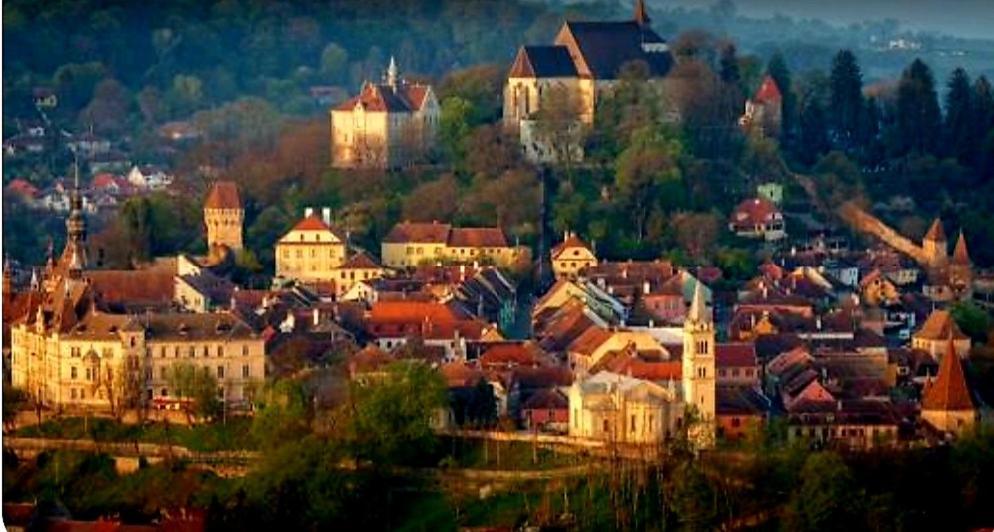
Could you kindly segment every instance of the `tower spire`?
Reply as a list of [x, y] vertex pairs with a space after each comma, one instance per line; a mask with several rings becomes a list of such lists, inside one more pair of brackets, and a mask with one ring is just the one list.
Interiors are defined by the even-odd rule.
[[634, 21], [640, 26], [647, 26], [651, 21], [646, 9], [644, 0], [636, 0], [634, 7]]
[[86, 255], [85, 251], [86, 231], [85, 217], [83, 213], [83, 201], [79, 184], [79, 173], [78, 158], [74, 162], [74, 184], [70, 196], [70, 211], [66, 220], [67, 238], [66, 247], [63, 253], [63, 260], [68, 262], [69, 272], [78, 272], [86, 267]]
[[397, 66], [395, 60], [393, 56], [391, 56], [387, 71], [387, 84], [395, 90], [397, 86], [398, 76], [398, 71]]
[[703, 288], [703, 283], [699, 280], [695, 279], [695, 286], [694, 293], [689, 311], [688, 310], [687, 320], [691, 320], [697, 323], [707, 323], [711, 321], [711, 314], [708, 312], [706, 299]]

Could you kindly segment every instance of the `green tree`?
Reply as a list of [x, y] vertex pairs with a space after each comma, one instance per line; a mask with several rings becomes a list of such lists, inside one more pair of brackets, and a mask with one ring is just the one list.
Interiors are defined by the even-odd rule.
[[390, 364], [383, 379], [364, 385], [354, 384], [351, 390], [351, 415], [349, 433], [356, 454], [361, 457], [374, 459], [379, 463], [402, 463], [415, 459], [432, 450], [438, 441], [432, 425], [435, 418], [446, 404], [445, 385], [439, 374], [426, 364], [415, 361], [401, 361]]
[[474, 111], [472, 103], [464, 98], [453, 96], [442, 100], [440, 113], [438, 137], [443, 153], [447, 160], [458, 166], [466, 159], [466, 140], [469, 136], [471, 130], [470, 121]]
[[798, 156], [801, 161], [810, 164], [830, 149], [830, 145], [826, 123], [826, 112], [820, 97], [812, 92], [806, 96], [801, 106], [800, 117], [800, 140], [798, 146]]
[[323, 77], [330, 82], [337, 83], [346, 79], [349, 56], [348, 52], [341, 46], [335, 43], [330, 43], [322, 50], [320, 61], [320, 72]]
[[650, 214], [660, 203], [661, 199], [660, 195], [666, 186], [681, 183], [681, 172], [677, 162], [683, 151], [682, 144], [678, 139], [650, 129], [645, 129], [636, 135], [629, 147], [624, 150], [616, 161], [615, 174], [615, 183], [621, 199], [628, 211], [635, 230], [636, 239], [639, 243], [645, 237]]
[[311, 423], [313, 418], [312, 403], [301, 384], [296, 381], [288, 379], [280, 379], [270, 383], [263, 389], [260, 397], [255, 400], [256, 412], [252, 422], [251, 433], [252, 437], [262, 450], [274, 449], [288, 442], [299, 440], [311, 433]]
[[956, 68], [951, 74], [947, 84], [947, 91], [945, 99], [946, 115], [944, 125], [944, 138], [943, 147], [948, 155], [954, 157], [962, 163], [969, 164], [972, 160], [977, 148], [978, 139], [976, 135], [977, 128], [974, 123], [976, 117], [974, 113], [973, 94], [969, 77], [964, 69]]
[[849, 50], [840, 50], [833, 59], [829, 82], [829, 101], [832, 112], [829, 116], [832, 135], [834, 143], [846, 151], [854, 149], [859, 141], [860, 126], [864, 109], [864, 105], [862, 93], [862, 73], [855, 55]]
[[[795, 119], [797, 112], [797, 104], [793, 89], [790, 71], [783, 56], [780, 52], [776, 52], [771, 57], [767, 65], [767, 74], [775, 81], [781, 92], [782, 96], [782, 124], [781, 135], [784, 140], [788, 141], [794, 133], [795, 125]], [[789, 145], [789, 142], [785, 142], [784, 145]]]
[[856, 527], [860, 498], [850, 469], [838, 454], [831, 452], [818, 452], [810, 455], [805, 462], [800, 475], [801, 480], [800, 485], [791, 496], [785, 517], [785, 525], [788, 530], [805, 531], [825, 531], [850, 529]]
[[978, 152], [975, 158], [974, 167], [978, 169], [982, 180], [987, 181], [994, 179], [994, 92], [988, 79], [984, 76], [980, 76], [974, 83], [972, 100], [974, 105], [974, 135], [978, 143]]
[[971, 301], [955, 303], [950, 309], [950, 313], [961, 330], [975, 341], [981, 343], [986, 342], [994, 324], [989, 314], [980, 307]]
[[931, 69], [921, 59], [915, 59], [909, 67], [903, 71], [897, 90], [896, 115], [895, 125], [896, 131], [894, 137], [896, 144], [894, 148], [896, 155], [904, 155], [909, 153], [924, 154], [936, 154], [940, 136], [942, 119]]
[[173, 365], [167, 375], [167, 381], [169, 388], [174, 395], [180, 398], [192, 401], [192, 408], [187, 410], [188, 417], [192, 412], [202, 419], [210, 419], [219, 413], [222, 406], [218, 395], [219, 391], [218, 382], [211, 368], [198, 366], [191, 363], [182, 362]]
[[151, 259], [153, 243], [152, 238], [153, 227], [152, 220], [152, 209], [150, 200], [146, 197], [136, 197], [128, 199], [121, 208], [120, 217], [124, 231], [128, 253], [129, 263], [145, 262]]
[[191, 75], [176, 75], [173, 79], [172, 85], [167, 96], [171, 108], [174, 115], [183, 116], [188, 114], [198, 108], [202, 104], [203, 96], [203, 85], [201, 80], [197, 76]]

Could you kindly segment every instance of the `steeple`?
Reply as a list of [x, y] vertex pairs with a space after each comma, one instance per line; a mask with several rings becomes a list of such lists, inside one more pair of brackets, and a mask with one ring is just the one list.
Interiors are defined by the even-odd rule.
[[636, 0], [634, 7], [634, 21], [640, 26], [647, 26], [651, 21], [646, 9], [644, 0]]
[[86, 232], [86, 225], [83, 210], [83, 201], [79, 185], [79, 169], [77, 160], [74, 164], [74, 184], [70, 196], [70, 210], [66, 221], [67, 235], [66, 247], [63, 252], [62, 260], [68, 263], [70, 273], [78, 272], [86, 267], [86, 254], [85, 250]]
[[713, 320], [711, 314], [708, 310], [702, 282], [695, 279], [695, 286], [694, 293], [689, 311], [687, 315], [687, 320], [700, 324], [709, 323]]
[[961, 230], [958, 236], [953, 255], [953, 263], [961, 265], [970, 265], [970, 260], [964, 234]]
[[398, 76], [398, 71], [395, 60], [392, 55], [387, 69], [386, 76], [386, 81], [389, 86], [396, 90], [397, 86]]

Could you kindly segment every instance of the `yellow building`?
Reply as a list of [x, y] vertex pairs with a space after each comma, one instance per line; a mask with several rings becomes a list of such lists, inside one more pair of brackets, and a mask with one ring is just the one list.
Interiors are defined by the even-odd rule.
[[207, 230], [207, 241], [209, 249], [214, 249], [219, 246], [225, 246], [232, 250], [239, 250], [243, 248], [242, 230], [244, 215], [236, 183], [229, 181], [220, 181], [213, 184], [204, 205], [204, 219]]
[[358, 282], [369, 281], [383, 277], [387, 270], [379, 265], [366, 252], [359, 252], [350, 257], [342, 266], [333, 272], [336, 297], [340, 298], [355, 286]]
[[580, 271], [589, 267], [596, 266], [598, 262], [595, 254], [591, 248], [574, 233], [567, 232], [563, 241], [551, 250], [551, 262], [554, 275], [556, 279], [571, 279], [576, 278]]
[[325, 209], [322, 216], [315, 215], [312, 209], [307, 209], [304, 218], [277, 242], [275, 248], [275, 270], [276, 276], [303, 282], [324, 282], [334, 280], [336, 276], [336, 270], [346, 262], [347, 255], [347, 238], [330, 224], [330, 211]]
[[424, 158], [434, 146], [440, 109], [431, 86], [410, 82], [399, 78], [395, 62], [392, 57], [385, 78], [385, 83], [379, 84], [368, 82], [364, 83], [359, 94], [331, 110], [331, 158], [333, 166], [339, 168], [393, 168], [406, 165]]
[[414, 267], [422, 264], [447, 263], [473, 263], [490, 264], [500, 267], [511, 267], [528, 260], [528, 249], [522, 246], [510, 246], [505, 235], [501, 229], [496, 227], [474, 228], [455, 228], [450, 225], [435, 222], [427, 223], [404, 222], [395, 225], [381, 243], [381, 255], [384, 266], [395, 268]]

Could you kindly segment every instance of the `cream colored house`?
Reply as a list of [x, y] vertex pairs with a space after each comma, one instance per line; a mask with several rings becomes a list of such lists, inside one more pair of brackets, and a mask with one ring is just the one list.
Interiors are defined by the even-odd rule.
[[350, 257], [342, 266], [333, 271], [336, 297], [340, 299], [352, 291], [353, 287], [359, 283], [371, 281], [383, 277], [387, 271], [365, 252], [359, 252]]
[[316, 215], [312, 209], [306, 209], [304, 218], [300, 221], [275, 244], [275, 272], [277, 277], [296, 280], [305, 283], [330, 281], [336, 278], [337, 269], [344, 265], [347, 259], [347, 238], [330, 223], [330, 209], [325, 208], [321, 216]]
[[149, 314], [145, 316], [130, 316], [89, 310], [69, 328], [54, 327], [41, 315], [12, 327], [12, 382], [49, 406], [59, 408], [110, 409], [140, 401], [172, 397], [168, 382], [171, 368], [178, 363], [188, 363], [208, 369], [217, 378], [219, 398], [231, 402], [243, 401], [254, 385], [265, 378], [265, 341], [242, 321], [229, 313], [201, 314]]
[[574, 233], [567, 232], [563, 241], [551, 250], [551, 262], [554, 275], [556, 279], [575, 279], [583, 269], [597, 265], [597, 258], [592, 248], [588, 245]]
[[676, 389], [662, 386], [653, 382], [605, 371], [584, 380], [575, 380], [569, 391], [569, 419], [568, 432], [569, 436], [617, 443], [660, 444], [675, 433], [681, 421], [684, 409]]
[[500, 267], [510, 267], [529, 260], [527, 247], [509, 245], [503, 231], [496, 227], [470, 228], [457, 228], [450, 225], [436, 222], [426, 223], [403, 222], [396, 225], [381, 242], [381, 255], [384, 266], [392, 268], [414, 267], [422, 264], [451, 263], [469, 264], [473, 263], [490, 264]]
[[393, 168], [403, 166], [425, 158], [434, 146], [440, 111], [439, 105], [431, 86], [418, 83], [411, 83], [399, 78], [395, 62], [392, 57], [383, 84], [365, 82], [357, 95], [331, 110], [331, 158], [333, 166], [339, 168]]

